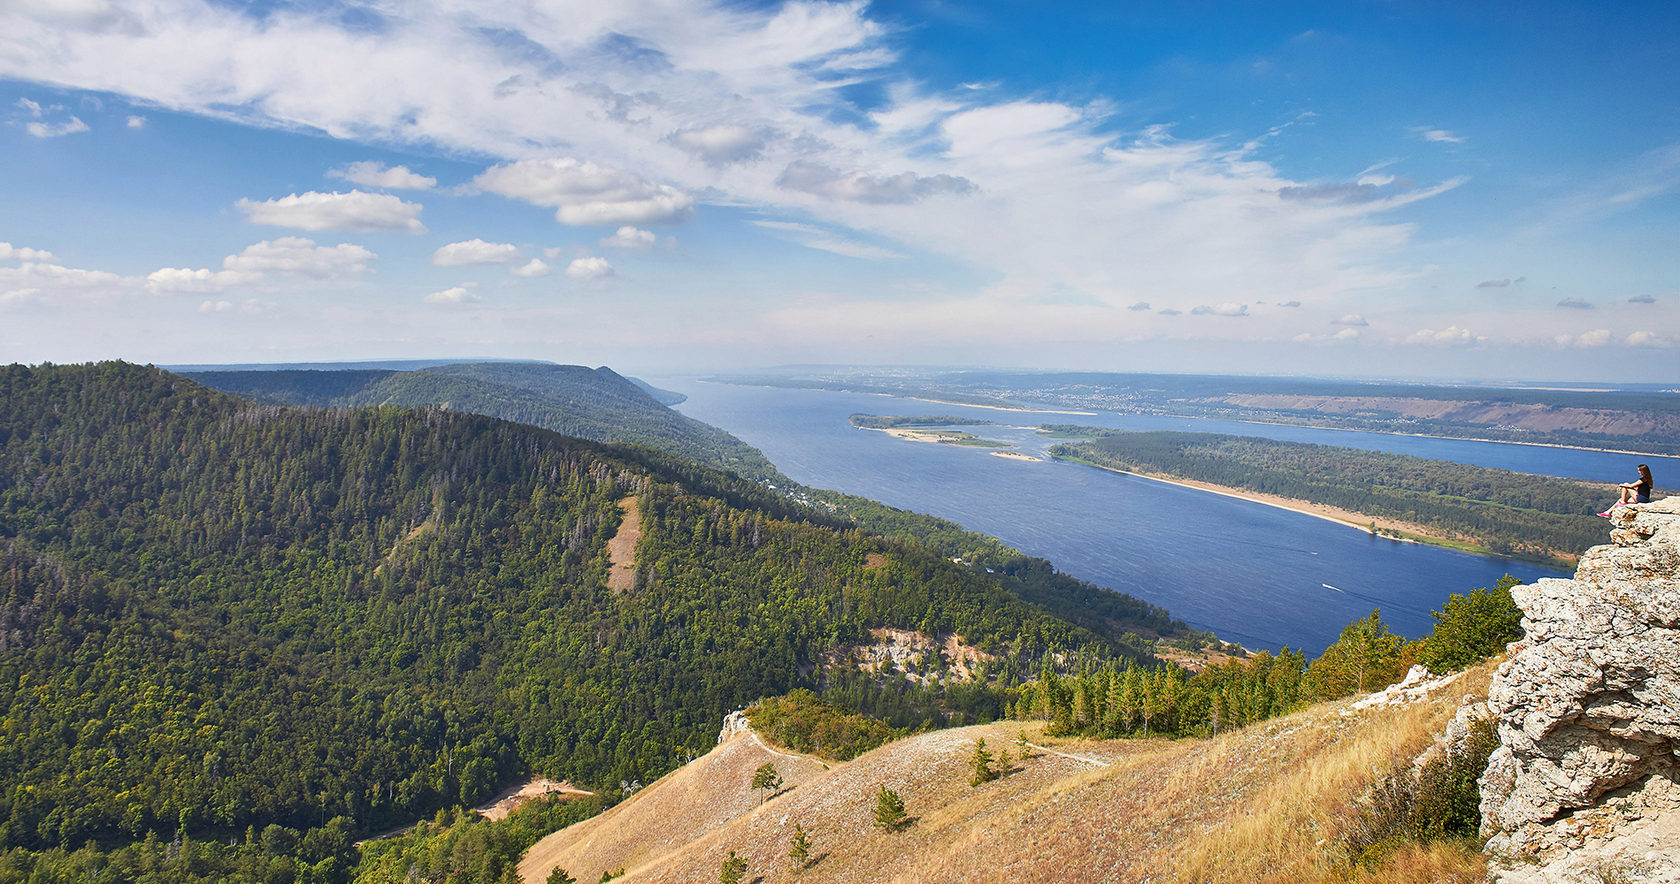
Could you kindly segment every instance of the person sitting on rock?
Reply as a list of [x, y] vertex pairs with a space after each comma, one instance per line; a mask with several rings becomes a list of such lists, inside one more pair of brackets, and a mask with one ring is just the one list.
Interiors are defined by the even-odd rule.
[[1650, 501], [1653, 488], [1653, 480], [1649, 467], [1645, 464], [1638, 464], [1639, 477], [1638, 481], [1620, 484], [1620, 499], [1611, 509], [1597, 514], [1604, 517], [1609, 517], [1610, 513], [1615, 507], [1622, 506], [1632, 503], [1646, 503]]

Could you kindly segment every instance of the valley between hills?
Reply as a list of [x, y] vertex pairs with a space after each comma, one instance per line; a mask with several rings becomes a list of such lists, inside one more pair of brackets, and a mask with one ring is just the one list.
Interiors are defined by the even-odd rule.
[[[791, 482], [739, 439], [674, 413], [648, 387], [601, 368], [480, 364], [398, 372], [202, 374], [237, 395], [150, 366], [103, 364], [0, 368], [0, 881], [339, 882], [787, 881], [1474, 881], [1509, 871], [1480, 850], [1491, 833], [1551, 863], [1556, 843], [1515, 810], [1494, 811], [1484, 771], [1510, 770], [1514, 792], [1570, 743], [1536, 754], [1517, 739], [1510, 697], [1551, 688], [1500, 682], [1544, 635], [1523, 630], [1559, 592], [1506, 581], [1447, 599], [1427, 637], [1396, 636], [1375, 612], [1350, 624], [1323, 654], [1252, 652], [1191, 628], [1154, 604], [1089, 584], [954, 523]], [[1674, 582], [1673, 523], [1661, 503], [1617, 513], [1613, 547], [1594, 546], [1579, 579], [1636, 595]], [[1643, 729], [1602, 752], [1641, 759], [1556, 801], [1585, 813], [1633, 782], [1651, 819], [1664, 819], [1661, 758], [1642, 749], [1663, 727], [1661, 713], [1630, 712]], [[575, 784], [569, 793], [536, 797], [496, 820], [467, 810], [534, 776]], [[1639, 608], [1590, 622], [1669, 624]], [[1644, 645], [1606, 680], [1648, 668]], [[1667, 687], [1615, 688], [1639, 704]], [[1153, 436], [1167, 450], [1194, 451], [1189, 441]], [[810, 839], [803, 857], [789, 857], [796, 832]], [[1595, 649], [1635, 639], [1594, 634]]]

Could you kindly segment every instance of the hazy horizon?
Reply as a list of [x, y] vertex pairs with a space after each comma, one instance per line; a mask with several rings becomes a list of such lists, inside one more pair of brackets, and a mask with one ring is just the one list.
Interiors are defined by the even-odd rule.
[[156, 364], [397, 360], [465, 352], [672, 374], [791, 363], [1005, 365], [1057, 370], [1667, 384], [1680, 375], [1680, 6], [1551, 2], [1515, 12], [1489, 5], [1308, 2], [1245, 5], [883, 2], [368, 3], [363, 0], [87, 0], [0, 5], [0, 360], [61, 363], [116, 358]]

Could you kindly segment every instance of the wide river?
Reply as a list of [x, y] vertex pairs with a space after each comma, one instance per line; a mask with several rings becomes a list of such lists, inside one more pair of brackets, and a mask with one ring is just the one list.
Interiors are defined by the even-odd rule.
[[[1053, 443], [1024, 426], [1060, 422], [1142, 429], [1201, 429], [1387, 450], [1523, 471], [1623, 481], [1639, 458], [1600, 452], [1147, 416], [1029, 414], [872, 395], [734, 386], [663, 377], [653, 382], [691, 397], [678, 410], [729, 431], [763, 451], [788, 477], [814, 487], [833, 489], [944, 518], [995, 537], [1076, 577], [1164, 606], [1177, 618], [1253, 649], [1295, 647], [1316, 655], [1351, 621], [1377, 608], [1394, 631], [1415, 638], [1431, 629], [1429, 614], [1451, 595], [1490, 585], [1508, 572], [1524, 580], [1567, 574], [1536, 565], [1372, 537], [1364, 531], [1279, 508], [1065, 462], [1032, 462], [993, 456], [985, 449], [903, 441], [847, 423], [853, 413], [905, 415], [956, 414], [1005, 424], [965, 428], [981, 436], [1013, 443], [1021, 453], [1040, 455]], [[1680, 458], [1644, 458], [1659, 474], [1680, 475]]]

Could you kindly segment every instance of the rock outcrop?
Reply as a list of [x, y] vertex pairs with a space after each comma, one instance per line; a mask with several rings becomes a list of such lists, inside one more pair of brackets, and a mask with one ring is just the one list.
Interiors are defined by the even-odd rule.
[[1525, 639], [1514, 644], [1493, 683], [1487, 705], [1497, 721], [1500, 742], [1481, 781], [1483, 831], [1502, 882], [1637, 881], [1680, 882], [1680, 497], [1614, 510], [1611, 545], [1595, 547], [1583, 555], [1573, 580], [1547, 579], [1512, 589], [1524, 616]]

